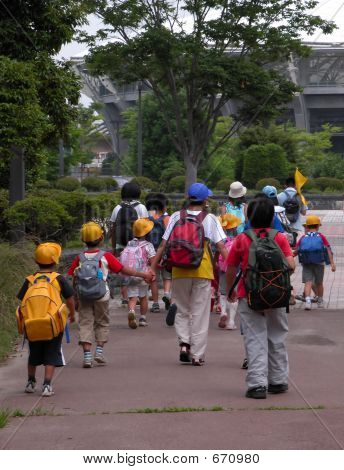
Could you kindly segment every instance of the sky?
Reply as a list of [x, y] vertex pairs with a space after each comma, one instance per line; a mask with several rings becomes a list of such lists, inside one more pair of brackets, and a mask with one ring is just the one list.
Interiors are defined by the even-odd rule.
[[[331, 35], [324, 35], [318, 32], [311, 37], [305, 37], [305, 40], [315, 42], [341, 42], [344, 44], [344, 0], [320, 0], [317, 7], [313, 11], [313, 13], [318, 15], [325, 19], [335, 21], [338, 27]], [[79, 44], [76, 42], [71, 42], [63, 47], [57, 57], [60, 59], [68, 59], [71, 57], [79, 55], [84, 55], [87, 51], [85, 44]], [[89, 33], [95, 33], [100, 26], [101, 28], [101, 21], [96, 16], [91, 15], [89, 19], [89, 26], [86, 28]]]

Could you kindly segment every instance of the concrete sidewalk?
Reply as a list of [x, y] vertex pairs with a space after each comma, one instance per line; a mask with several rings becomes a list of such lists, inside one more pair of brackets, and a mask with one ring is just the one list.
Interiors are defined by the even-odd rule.
[[224, 331], [217, 328], [218, 316], [212, 313], [206, 366], [199, 368], [179, 363], [174, 329], [164, 325], [164, 314], [150, 314], [149, 327], [130, 330], [126, 325], [126, 310], [113, 306], [111, 337], [105, 351], [110, 364], [89, 369], [81, 369], [82, 353], [77, 345], [76, 330], [72, 331], [72, 343], [64, 348], [68, 366], [59, 370], [54, 381], [55, 396], [42, 399], [39, 394], [29, 395], [23, 392], [26, 379], [26, 352], [20, 353], [0, 369], [0, 389], [1, 408], [10, 408], [20, 414], [30, 412], [33, 416], [12, 418], [8, 426], [0, 431], [0, 446], [9, 449], [337, 449], [344, 446], [344, 408], [343, 401], [344, 377], [342, 373], [344, 334], [342, 311], [324, 310], [308, 312], [293, 310], [290, 316], [289, 352], [290, 358], [290, 391], [282, 395], [269, 395], [266, 400], [245, 399], [245, 371], [239, 369], [243, 359], [242, 339], [238, 331]]
[[[68, 366], [57, 371], [54, 381], [55, 396], [41, 399], [39, 392], [33, 395], [25, 394], [27, 351], [20, 351], [0, 368], [0, 408], [15, 410], [20, 417], [13, 417], [5, 428], [0, 429], [0, 448], [11, 449], [267, 449], [338, 449], [344, 446], [344, 384], [343, 365], [344, 349], [343, 294], [344, 223], [342, 210], [323, 214], [324, 232], [329, 237], [335, 252], [337, 271], [334, 275], [327, 268], [325, 282], [325, 296], [328, 308], [304, 312], [302, 302], [291, 310], [288, 343], [290, 362], [290, 391], [282, 395], [269, 395], [266, 400], [245, 399], [245, 372], [240, 367], [244, 357], [243, 344], [239, 331], [225, 331], [218, 328], [218, 315], [211, 314], [209, 341], [205, 366], [200, 368], [178, 363], [178, 350], [174, 329], [165, 325], [165, 313], [149, 314], [149, 327], [130, 330], [127, 325], [126, 310], [120, 307], [118, 300], [111, 302], [111, 325], [110, 340], [105, 350], [109, 364], [82, 370], [82, 352], [77, 343], [77, 330], [72, 328], [72, 343], [64, 346]], [[295, 288], [300, 281], [300, 267], [293, 281]]]

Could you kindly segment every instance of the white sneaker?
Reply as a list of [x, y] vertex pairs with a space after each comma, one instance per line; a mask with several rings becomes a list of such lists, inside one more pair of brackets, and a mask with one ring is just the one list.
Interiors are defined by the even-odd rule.
[[227, 330], [236, 330], [237, 328], [234, 322], [229, 322], [227, 326], [226, 327]]
[[42, 397], [50, 397], [50, 396], [54, 395], [54, 393], [51, 385], [46, 384], [44, 385], [43, 386], [42, 393]]
[[107, 362], [107, 361], [103, 354], [98, 354], [96, 353], [94, 357], [94, 361], [98, 363], [99, 364], [106, 364]]
[[307, 302], [306, 300], [305, 306], [305, 310], [311, 310], [311, 302], [309, 299]]
[[318, 299], [317, 304], [318, 308], [324, 308], [325, 306], [324, 302], [323, 300], [319, 301]]
[[25, 392], [28, 393], [34, 393], [36, 389], [36, 382], [32, 381], [33, 380], [28, 380], [28, 382], [25, 388]]

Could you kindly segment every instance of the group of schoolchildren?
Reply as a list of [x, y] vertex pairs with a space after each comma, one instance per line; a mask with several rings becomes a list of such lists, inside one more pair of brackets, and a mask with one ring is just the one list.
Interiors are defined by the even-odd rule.
[[[276, 188], [268, 185], [246, 205], [246, 188], [239, 182], [233, 182], [230, 187], [227, 203], [221, 206], [219, 218], [208, 212], [208, 201], [213, 192], [202, 183], [195, 183], [189, 187], [186, 206], [169, 217], [166, 211], [168, 201], [163, 194], [151, 194], [146, 201], [146, 206], [139, 202], [140, 188], [133, 183], [127, 183], [122, 189], [122, 201], [111, 214], [113, 253], [102, 250], [103, 230], [94, 222], [85, 223], [81, 230], [81, 237], [87, 248], [75, 258], [68, 272], [74, 287], [62, 276], [55, 272], [61, 253], [61, 247], [55, 243], [43, 243], [36, 248], [35, 260], [39, 268], [35, 274], [26, 279], [18, 295], [21, 303], [17, 311], [18, 330], [24, 333], [29, 343], [28, 380], [25, 390], [29, 394], [36, 390], [36, 367], [43, 364], [45, 369], [42, 397], [54, 394], [51, 383], [55, 367], [65, 365], [61, 347], [63, 332], [68, 331], [67, 314], [70, 322], [74, 322], [75, 308], [78, 312], [79, 342], [83, 350], [83, 368], [91, 368], [94, 363], [107, 364], [103, 349], [109, 335], [109, 301], [111, 296], [107, 281], [110, 272], [121, 275], [122, 305], [128, 305], [128, 326], [133, 329], [147, 326], [148, 292], [150, 287], [153, 302], [151, 312], [159, 311], [157, 280], [160, 274], [163, 285], [163, 299], [167, 311], [166, 324], [175, 326], [179, 347], [179, 361], [200, 367], [205, 363], [212, 294], [215, 287], [218, 292], [220, 318], [218, 326], [223, 329], [236, 330], [235, 316], [238, 311], [240, 318], [240, 328], [244, 338], [247, 398], [266, 398], [267, 393], [282, 393], [288, 390], [288, 357], [286, 347], [289, 305], [294, 303], [290, 277], [295, 268], [294, 257], [298, 255], [303, 268], [302, 279], [305, 286], [301, 300], [305, 301], [306, 310], [310, 310], [313, 301], [323, 308], [323, 281], [325, 264], [331, 264], [331, 270], [335, 271], [333, 255], [326, 237], [319, 233], [320, 219], [314, 215], [308, 216], [304, 225], [305, 233], [296, 241], [301, 214], [305, 214], [307, 208], [302, 206], [292, 179], [288, 179], [284, 193], [278, 194]], [[138, 319], [135, 310], [138, 304], [140, 312]], [[315, 296], [311, 298], [312, 288]]]

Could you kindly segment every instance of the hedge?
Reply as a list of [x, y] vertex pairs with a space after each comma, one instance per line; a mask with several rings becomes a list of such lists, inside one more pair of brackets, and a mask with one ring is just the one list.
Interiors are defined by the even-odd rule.
[[80, 187], [80, 183], [78, 179], [74, 177], [68, 176], [61, 178], [56, 181], [55, 186], [58, 189], [70, 192], [75, 190], [79, 188]]

